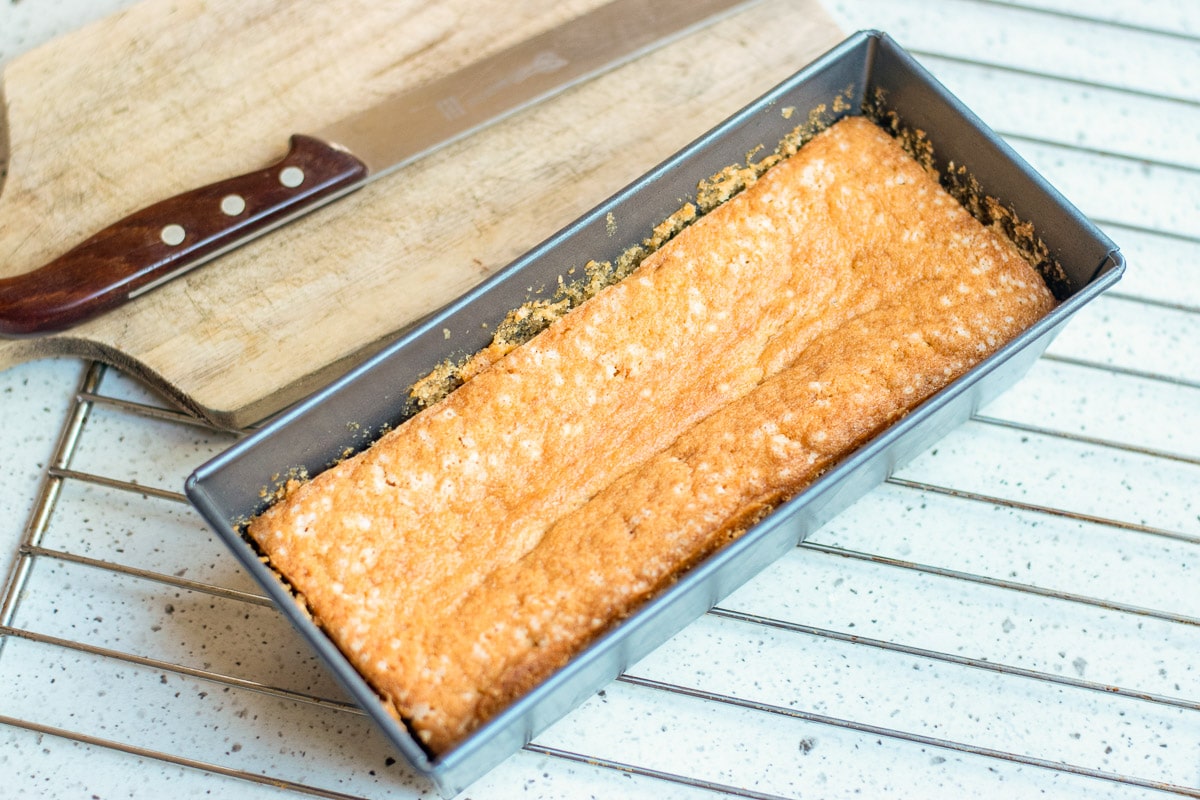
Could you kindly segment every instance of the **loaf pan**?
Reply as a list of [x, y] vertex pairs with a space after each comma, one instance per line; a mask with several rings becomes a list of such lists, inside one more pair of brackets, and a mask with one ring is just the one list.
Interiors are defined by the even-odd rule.
[[[197, 470], [187, 481], [186, 495], [414, 769], [447, 796], [461, 790], [652, 650], [968, 417], [1023, 374], [1077, 310], [1119, 279], [1125, 264], [1116, 247], [884, 33], [866, 31], [853, 36], [465, 296], [428, 318], [371, 360]], [[768, 152], [803, 119], [825, 124], [868, 107], [928, 135], [939, 170], [963, 166], [983, 190], [1032, 224], [1061, 270], [1052, 282], [1061, 304], [1043, 320], [869, 442], [738, 539], [687, 573], [673, 586], [574, 658], [569, 664], [449, 752], [435, 758], [427, 754], [404, 726], [390, 716], [365, 681], [310, 619], [241, 533], [240, 525], [263, 509], [273, 481], [300, 469], [313, 476], [351, 451], [357, 451], [408, 414], [408, 388], [440, 361], [487, 346], [489, 328], [540, 291], [551, 295], [561, 275], [592, 260], [614, 259], [695, 194], [699, 182], [762, 147]]]

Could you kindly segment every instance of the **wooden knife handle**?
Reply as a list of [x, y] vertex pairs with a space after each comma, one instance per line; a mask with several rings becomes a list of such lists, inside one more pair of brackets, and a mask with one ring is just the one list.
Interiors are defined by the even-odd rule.
[[329, 196], [355, 186], [366, 178], [367, 167], [352, 155], [313, 137], [293, 135], [289, 152], [281, 161], [267, 168], [189, 191], [139, 210], [102, 231], [46, 265], [28, 273], [0, 279], [0, 336], [27, 336], [65, 329], [102, 313], [181, 274], [253, 235], [317, 205]]

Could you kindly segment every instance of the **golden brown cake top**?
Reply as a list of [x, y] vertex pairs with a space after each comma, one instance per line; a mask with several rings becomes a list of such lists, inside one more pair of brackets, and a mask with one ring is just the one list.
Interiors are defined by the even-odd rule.
[[591, 299], [360, 454], [313, 479], [253, 521], [248, 530], [355, 666], [433, 751], [442, 752], [532, 686], [691, 565], [860, 443], [1026, 327], [1053, 305], [1045, 285], [1005, 239], [979, 225], [881, 130], [859, 117], [834, 125], [760, 178], [752, 187], [703, 217], [650, 257], [628, 278]]

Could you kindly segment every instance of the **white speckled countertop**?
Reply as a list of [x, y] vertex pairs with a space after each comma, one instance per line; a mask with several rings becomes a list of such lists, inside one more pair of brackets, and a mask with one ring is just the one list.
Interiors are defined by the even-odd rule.
[[[1125, 281], [1077, 317], [1020, 384], [882, 486], [463, 794], [470, 798], [919, 797], [1200, 796], [1200, 3], [1085, 0], [856, 0], [830, 5], [845, 29], [880, 28], [892, 34], [1120, 244], [1130, 264]], [[178, 494], [188, 472], [233, 441], [177, 414], [125, 377], [78, 360], [30, 363], [0, 373], [0, 575], [22, 579], [0, 640], [0, 797], [418, 797], [433, 793], [409, 774]], [[0, 63], [128, 0], [16, 0], [0, 5]], [[21, 545], [43, 499], [53, 499], [35, 542]], [[87, 417], [75, 438], [58, 443], [73, 418]]]

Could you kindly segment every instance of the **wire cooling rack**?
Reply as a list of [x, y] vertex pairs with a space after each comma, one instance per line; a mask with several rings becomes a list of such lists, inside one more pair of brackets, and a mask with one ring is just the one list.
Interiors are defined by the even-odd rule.
[[[1131, 266], [1126, 281], [1075, 319], [1020, 384], [474, 786], [463, 797], [976, 796], [1200, 797], [1200, 137], [1200, 10], [1194, 3], [1005, 2], [876, 2], [835, 6], [843, 27], [887, 29], [1122, 245]], [[0, 595], [0, 793], [35, 796], [413, 797], [427, 794], [185, 503], [178, 490], [190, 469], [234, 442], [235, 435], [200, 425], [111, 369], [85, 364]]]

